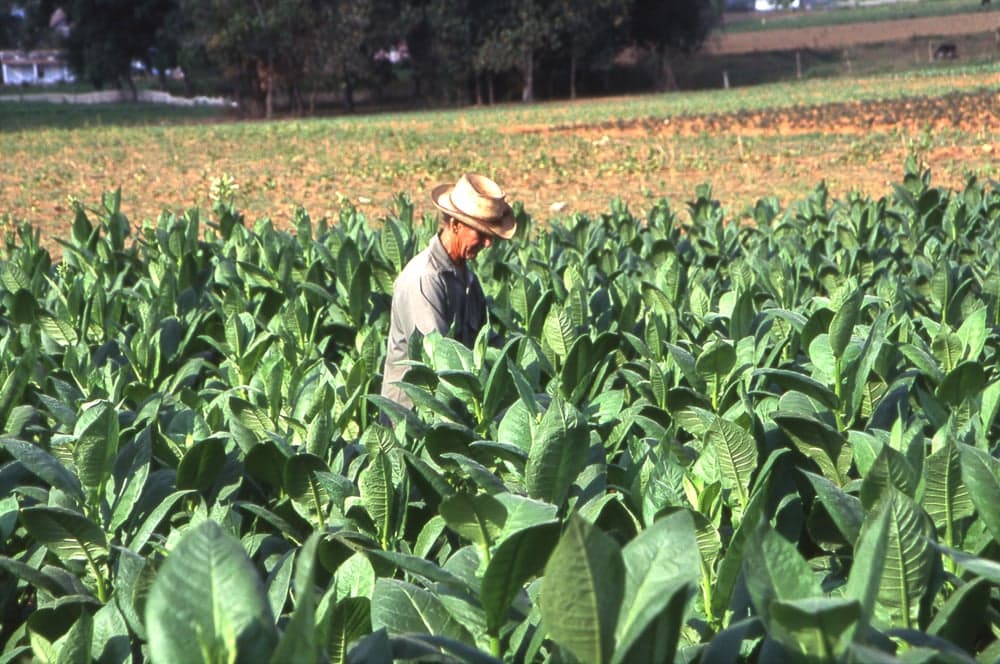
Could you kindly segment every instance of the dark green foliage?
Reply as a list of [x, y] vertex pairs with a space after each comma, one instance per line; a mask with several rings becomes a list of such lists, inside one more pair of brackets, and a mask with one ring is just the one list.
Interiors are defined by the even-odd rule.
[[886, 199], [829, 201], [824, 187], [791, 209], [761, 216], [759, 226], [739, 226], [702, 187], [682, 221], [663, 201], [639, 219], [618, 203], [598, 218], [580, 217], [490, 249], [475, 266], [493, 302], [495, 346], [485, 331], [471, 348], [434, 334], [417, 343], [406, 383], [417, 409], [397, 410], [378, 396], [392, 279], [434, 231], [433, 219], [413, 222], [411, 204], [401, 196], [399, 214], [374, 224], [347, 206], [334, 225], [298, 212], [295, 235], [262, 220], [251, 227], [231, 203], [232, 181], [218, 181], [210, 221], [194, 210], [133, 228], [112, 193], [94, 210], [77, 204], [60, 261], [54, 263], [27, 228], [9, 241], [0, 268], [0, 611], [5, 651], [51, 660], [114, 659], [142, 649], [155, 661], [364, 661], [388, 656], [470, 661], [676, 661], [741, 657], [748, 661], [891, 661], [905, 649], [926, 659], [991, 658], [996, 648], [1000, 472], [997, 456], [1000, 192], [971, 179], [963, 192], [935, 189], [911, 164], [903, 183]]

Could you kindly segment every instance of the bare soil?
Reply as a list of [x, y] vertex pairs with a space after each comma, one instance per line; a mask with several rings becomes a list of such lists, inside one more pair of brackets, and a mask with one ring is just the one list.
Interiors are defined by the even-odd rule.
[[[655, 199], [667, 198], [680, 215], [700, 184], [708, 183], [732, 219], [738, 218], [761, 198], [775, 196], [781, 205], [793, 206], [823, 181], [834, 199], [856, 193], [877, 198], [891, 194], [909, 155], [931, 170], [934, 184], [960, 191], [969, 177], [1000, 180], [1000, 72], [971, 73], [955, 85], [965, 90], [942, 97], [809, 105], [755, 112], [716, 113], [560, 126], [510, 126], [495, 141], [475, 140], [475, 157], [463, 153], [463, 144], [426, 142], [417, 146], [394, 139], [391, 125], [378, 145], [352, 143], [335, 134], [299, 138], [287, 131], [270, 141], [263, 132], [251, 144], [209, 127], [180, 131], [152, 128], [142, 133], [51, 132], [43, 146], [32, 133], [3, 149], [6, 167], [0, 170], [0, 226], [25, 219], [39, 229], [44, 243], [58, 253], [57, 238], [65, 235], [72, 220], [67, 197], [95, 205], [103, 192], [122, 186], [124, 211], [135, 224], [154, 219], [165, 209], [208, 208], [209, 182], [221, 173], [232, 173], [240, 187], [238, 201], [250, 222], [265, 216], [286, 227], [300, 204], [315, 218], [337, 218], [342, 202], [349, 201], [374, 220], [390, 213], [395, 195], [406, 191], [416, 203], [418, 214], [432, 211], [424, 193], [459, 167], [486, 168], [536, 219], [547, 220], [577, 213], [593, 215], [608, 211], [610, 200], [621, 197], [636, 214], [644, 214]], [[911, 37], [927, 29], [911, 25], [898, 36], [888, 23], [849, 27], [839, 38], [858, 40], [864, 35]], [[833, 29], [807, 30], [784, 43], [815, 44]], [[967, 24], [965, 17], [938, 18], [937, 33]], [[878, 92], [862, 88], [885, 79], [858, 79], [859, 97], [878, 97]], [[751, 40], [774, 40], [775, 32], [748, 34]], [[759, 94], [745, 87], [732, 94]]]
[[802, 28], [778, 28], [761, 31], [732, 33], [718, 32], [710, 39], [705, 48], [706, 53], [715, 55], [738, 54], [767, 51], [810, 49], [832, 49], [867, 44], [891, 42], [903, 42], [922, 37], [942, 37], [993, 32], [1000, 38], [1000, 12], [959, 14], [942, 17], [931, 17]]

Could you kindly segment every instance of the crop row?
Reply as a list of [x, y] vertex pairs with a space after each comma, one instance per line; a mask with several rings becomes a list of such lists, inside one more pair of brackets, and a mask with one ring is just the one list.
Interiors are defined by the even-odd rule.
[[0, 608], [6, 662], [29, 654], [40, 661], [476, 661], [993, 661], [997, 658], [1000, 509], [998, 338], [1000, 315], [1000, 190], [971, 178], [960, 192], [939, 189], [910, 161], [904, 179], [888, 197], [830, 200], [824, 186], [787, 211], [770, 198], [758, 201], [752, 224], [733, 223], [703, 186], [680, 215], [662, 200], [640, 218], [617, 202], [605, 214], [537, 227], [521, 208], [519, 236], [484, 253], [476, 268], [492, 301], [492, 327], [506, 342], [490, 347], [484, 334], [471, 349], [434, 334], [416, 344], [405, 387], [417, 408], [405, 411], [378, 396], [392, 279], [435, 229], [400, 195], [395, 215], [374, 224], [348, 205], [332, 225], [297, 211], [294, 234], [242, 218], [228, 180], [217, 181], [209, 219], [196, 209], [133, 227], [112, 193], [95, 210], [74, 202], [72, 232], [56, 264], [27, 225], [7, 239], [0, 277]]

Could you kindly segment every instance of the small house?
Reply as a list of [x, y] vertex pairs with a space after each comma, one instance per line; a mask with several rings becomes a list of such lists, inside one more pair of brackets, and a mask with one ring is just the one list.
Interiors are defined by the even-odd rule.
[[0, 51], [0, 79], [3, 85], [46, 85], [74, 81], [75, 78], [69, 68], [61, 51], [55, 50], [37, 50], [33, 51]]

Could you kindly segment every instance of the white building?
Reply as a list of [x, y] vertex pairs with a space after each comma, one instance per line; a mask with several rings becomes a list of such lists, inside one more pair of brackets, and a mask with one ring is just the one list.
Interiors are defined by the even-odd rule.
[[793, 0], [785, 6], [775, 0], [755, 0], [754, 7], [755, 11], [771, 11], [782, 8], [793, 9], [799, 9], [799, 0]]
[[65, 82], [73, 82], [75, 78], [66, 63], [62, 53], [55, 50], [39, 50], [37, 51], [0, 51], [0, 81], [4, 85], [46, 85]]

